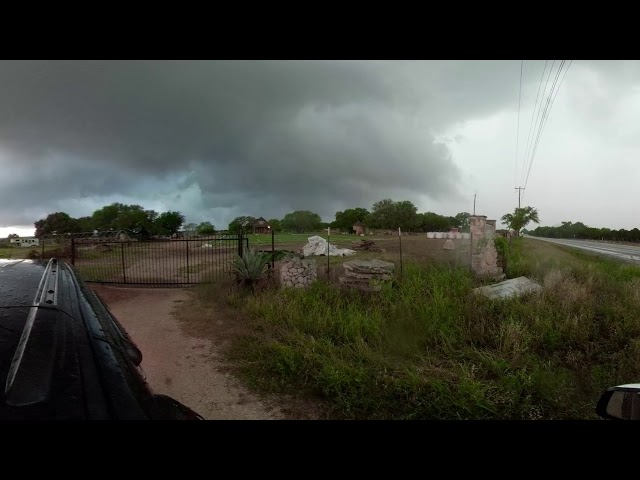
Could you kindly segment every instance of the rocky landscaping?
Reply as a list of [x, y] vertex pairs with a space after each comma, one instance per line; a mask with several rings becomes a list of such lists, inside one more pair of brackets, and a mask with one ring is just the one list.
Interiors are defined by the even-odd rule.
[[292, 256], [281, 264], [280, 271], [280, 282], [282, 287], [287, 287], [304, 288], [317, 280], [317, 271], [315, 259], [303, 259], [296, 256]]
[[380, 291], [383, 284], [393, 280], [394, 264], [376, 259], [371, 260], [354, 260], [343, 263], [344, 275], [339, 278], [340, 283], [345, 286], [354, 288], [365, 291]]

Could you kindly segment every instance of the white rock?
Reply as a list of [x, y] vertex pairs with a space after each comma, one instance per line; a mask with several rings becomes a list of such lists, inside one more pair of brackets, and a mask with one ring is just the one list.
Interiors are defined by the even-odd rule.
[[327, 250], [328, 250], [330, 256], [346, 256], [355, 254], [356, 252], [350, 249], [338, 249], [334, 244], [329, 244], [329, 248], [327, 249], [327, 241], [323, 238], [319, 236], [312, 236], [308, 238], [308, 244], [303, 247], [303, 254], [305, 257], [322, 255], [327, 255]]
[[534, 293], [542, 291], [542, 286], [536, 282], [529, 279], [525, 276], [507, 280], [491, 285], [477, 288], [473, 291], [492, 299], [501, 298], [508, 298], [514, 296], [519, 296], [528, 293]]

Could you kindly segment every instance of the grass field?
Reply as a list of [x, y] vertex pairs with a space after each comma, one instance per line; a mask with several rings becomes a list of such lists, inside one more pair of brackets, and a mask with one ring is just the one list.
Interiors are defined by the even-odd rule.
[[244, 322], [249, 332], [235, 339], [230, 354], [248, 384], [259, 390], [320, 398], [329, 418], [458, 419], [591, 419], [600, 393], [609, 386], [640, 381], [640, 268], [534, 240], [515, 241], [508, 258], [510, 275], [526, 274], [539, 280], [544, 286], [543, 294], [514, 299], [492, 301], [473, 295], [471, 290], [477, 283], [466, 268], [446, 266], [435, 262], [407, 262], [403, 282], [372, 295], [342, 289], [320, 280], [308, 290], [265, 290], [251, 295], [233, 290], [223, 298], [211, 294], [222, 290], [203, 286], [202, 302], [224, 301], [234, 308], [235, 322]]
[[[316, 235], [326, 239], [327, 237], [327, 231], [301, 234], [285, 233], [279, 233], [274, 236], [274, 244], [298, 244], [302, 245], [306, 244], [309, 237]], [[248, 236], [250, 244], [259, 245], [271, 245], [271, 235], [249, 234]], [[357, 240], [361, 237], [354, 235], [346, 235], [339, 234], [335, 235], [330, 235], [330, 243], [343, 243]], [[367, 239], [378, 239], [383, 238], [382, 236], [366, 236]]]
[[[43, 252], [42, 251], [42, 246], [30, 248], [26, 247], [0, 247], [0, 258], [11, 259], [27, 259], [30, 251], [35, 250], [39, 253]], [[45, 245], [45, 253], [53, 251], [59, 247], [56, 245]]]

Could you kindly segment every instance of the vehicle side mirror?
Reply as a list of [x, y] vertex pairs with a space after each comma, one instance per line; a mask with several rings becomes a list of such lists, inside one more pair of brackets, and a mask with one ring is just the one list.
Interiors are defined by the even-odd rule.
[[625, 420], [640, 420], [640, 384], [623, 385], [610, 388], [603, 393], [596, 407], [596, 413], [603, 418]]

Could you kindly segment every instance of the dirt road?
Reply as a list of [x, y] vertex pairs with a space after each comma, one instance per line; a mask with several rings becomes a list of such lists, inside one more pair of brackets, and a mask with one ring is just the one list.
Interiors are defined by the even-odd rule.
[[220, 347], [210, 340], [187, 335], [175, 314], [177, 308], [186, 308], [193, 292], [183, 289], [159, 288], [155, 289], [125, 288], [92, 285], [93, 289], [100, 295], [140, 348], [143, 354], [142, 368], [152, 389], [157, 393], [167, 394], [188, 406], [207, 419], [281, 419], [283, 415], [279, 408], [268, 404], [246, 390], [232, 374], [223, 372], [224, 363], [220, 354]]

